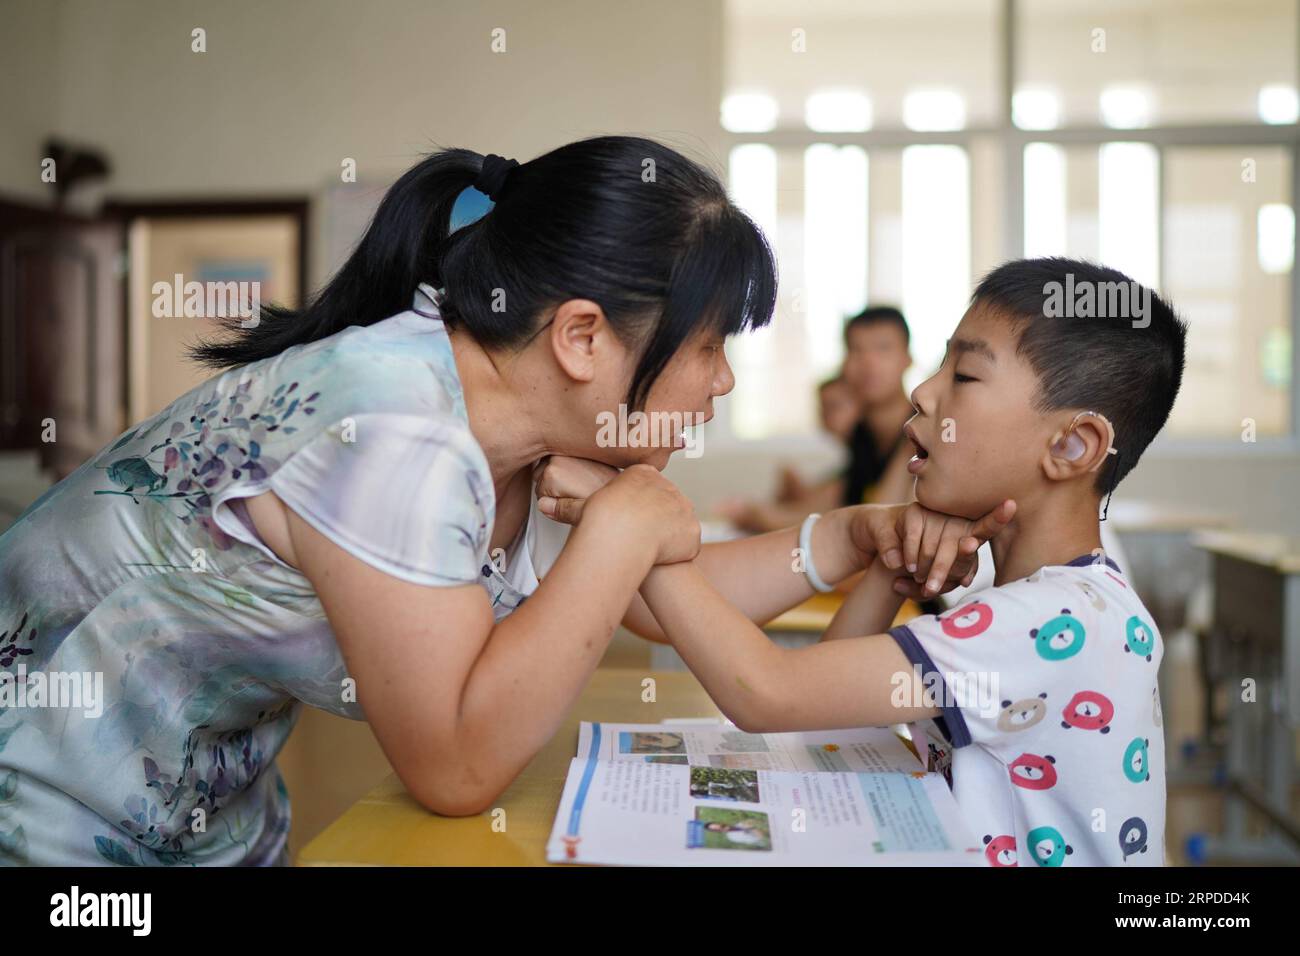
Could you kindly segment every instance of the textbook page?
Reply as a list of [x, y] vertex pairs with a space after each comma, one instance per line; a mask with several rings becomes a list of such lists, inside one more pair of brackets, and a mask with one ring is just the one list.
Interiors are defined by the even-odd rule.
[[594, 752], [598, 759], [742, 769], [829, 771], [917, 771], [925, 768], [906, 744], [890, 728], [867, 728], [799, 733], [750, 734], [731, 725], [715, 723], [679, 724], [622, 724], [581, 722], [577, 758], [585, 758]]
[[984, 865], [980, 844], [966, 832], [956, 803], [941, 776], [919, 771], [874, 773], [756, 770], [598, 759], [594, 755], [572, 760], [546, 856], [552, 862], [636, 865], [783, 866], [797, 865], [884, 866]]

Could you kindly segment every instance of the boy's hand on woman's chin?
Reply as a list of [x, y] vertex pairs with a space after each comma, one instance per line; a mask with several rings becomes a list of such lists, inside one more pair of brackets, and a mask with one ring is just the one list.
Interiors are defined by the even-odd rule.
[[932, 511], [916, 503], [883, 506], [863, 505], [851, 509], [850, 535], [853, 543], [867, 561], [877, 557], [888, 569], [898, 572], [895, 591], [914, 600], [925, 600], [958, 586], [969, 586], [978, 569], [977, 552], [980, 546], [1003, 530], [1015, 515], [1016, 503], [1008, 499], [978, 519], [973, 520]]

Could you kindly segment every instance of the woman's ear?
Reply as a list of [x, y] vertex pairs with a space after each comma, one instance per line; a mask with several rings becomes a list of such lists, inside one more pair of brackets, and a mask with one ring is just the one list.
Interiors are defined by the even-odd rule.
[[549, 343], [557, 363], [566, 375], [575, 382], [589, 383], [595, 379], [599, 348], [609, 339], [612, 330], [601, 307], [593, 301], [582, 299], [570, 299], [558, 306], [550, 327]]
[[1054, 436], [1044, 457], [1044, 470], [1048, 478], [1054, 480], [1064, 480], [1095, 471], [1105, 464], [1111, 445], [1111, 431], [1104, 419], [1099, 415], [1085, 414], [1077, 417], [1073, 423], [1058, 431]]

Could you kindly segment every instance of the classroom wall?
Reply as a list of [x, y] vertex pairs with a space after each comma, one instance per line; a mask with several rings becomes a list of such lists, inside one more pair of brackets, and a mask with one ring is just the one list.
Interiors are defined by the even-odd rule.
[[[355, 159], [359, 190], [388, 182], [435, 145], [460, 145], [526, 159], [571, 140], [611, 133], [635, 133], [664, 139], [709, 161], [716, 161], [721, 66], [715, 54], [721, 31], [721, 0], [665, 0], [653, 6], [562, 0], [526, 4], [486, 0], [470, 3], [389, 0], [373, 6], [342, 0], [231, 0], [220, 5], [183, 0], [162, 4], [123, 0], [52, 0], [60, 63], [53, 115], [58, 130], [107, 150], [116, 170], [107, 190], [117, 197], [309, 193], [319, 199], [340, 177], [342, 160]], [[328, 269], [323, 215], [317, 215], [312, 280], [318, 283]], [[206, 29], [207, 53], [191, 53], [191, 30]], [[505, 29], [506, 53], [491, 52], [492, 29]]]
[[51, 188], [40, 181], [41, 146], [56, 122], [59, 81], [58, 5], [34, 0], [10, 0], [0, 12], [0, 89], [5, 91], [0, 98], [0, 191], [14, 198], [43, 204], [52, 200]]

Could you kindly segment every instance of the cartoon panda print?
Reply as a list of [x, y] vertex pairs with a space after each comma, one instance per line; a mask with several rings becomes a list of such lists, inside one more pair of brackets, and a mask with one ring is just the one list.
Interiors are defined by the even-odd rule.
[[1011, 782], [1015, 785], [1024, 789], [1038, 791], [1050, 789], [1056, 784], [1058, 777], [1053, 756], [1049, 755], [1041, 756], [1027, 753], [1019, 756], [1008, 766]]
[[1139, 817], [1131, 817], [1122, 824], [1118, 838], [1124, 862], [1131, 856], [1146, 852], [1148, 847], [1148, 829], [1146, 823]]
[[1059, 867], [1063, 865], [1065, 857], [1073, 853], [1073, 849], [1058, 830], [1049, 826], [1042, 826], [1030, 830], [1027, 837], [1033, 859], [1041, 867]]
[[993, 619], [993, 610], [989, 605], [978, 601], [957, 609], [947, 616], [939, 618], [942, 630], [949, 637], [957, 639], [968, 639], [984, 633], [991, 626]]
[[1139, 737], [1133, 739], [1126, 748], [1123, 759], [1123, 771], [1128, 780], [1135, 783], [1150, 781], [1149, 758], [1148, 753], [1149, 739]]
[[1126, 627], [1127, 632], [1126, 636], [1125, 653], [1132, 653], [1138, 658], [1144, 657], [1146, 661], [1151, 662], [1153, 653], [1155, 640], [1152, 628], [1135, 615], [1128, 619]]
[[1107, 734], [1110, 730], [1109, 725], [1114, 717], [1114, 706], [1108, 698], [1096, 691], [1080, 691], [1073, 696], [1063, 711], [1062, 727], [1068, 729], [1072, 727]]
[[1048, 661], [1061, 661], [1072, 657], [1082, 650], [1085, 640], [1085, 630], [1082, 624], [1067, 608], [1039, 628], [1032, 629], [1030, 633], [1039, 656]]
[[989, 865], [996, 867], [1018, 867], [1018, 861], [1015, 840], [1013, 836], [1004, 834], [996, 837], [985, 835], [982, 840], [985, 845], [984, 853]]

